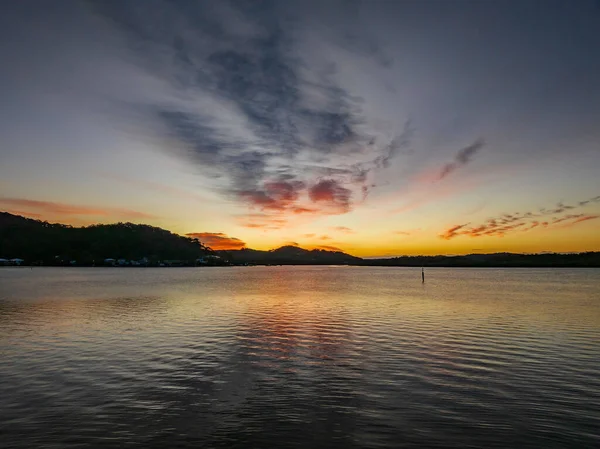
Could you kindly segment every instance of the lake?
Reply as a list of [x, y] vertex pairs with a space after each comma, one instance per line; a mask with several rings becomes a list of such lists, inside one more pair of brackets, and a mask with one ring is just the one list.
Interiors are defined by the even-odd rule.
[[422, 284], [420, 269], [375, 267], [242, 267], [220, 268], [36, 268], [0, 267], [0, 445], [4, 448], [138, 447], [317, 448], [433, 447], [456, 448], [600, 448], [600, 269], [426, 269], [426, 282]]

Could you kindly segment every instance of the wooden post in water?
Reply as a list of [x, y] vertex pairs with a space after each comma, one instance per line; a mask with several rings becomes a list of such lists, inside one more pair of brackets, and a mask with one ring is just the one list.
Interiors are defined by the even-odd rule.
[[422, 283], [426, 282], [425, 281], [424, 269], [422, 266]]

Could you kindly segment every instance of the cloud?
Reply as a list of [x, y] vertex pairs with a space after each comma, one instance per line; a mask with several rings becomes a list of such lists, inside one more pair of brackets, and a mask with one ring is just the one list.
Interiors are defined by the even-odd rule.
[[568, 210], [574, 209], [576, 206], [566, 205], [561, 202], [559, 202], [556, 207], [555, 209], [546, 212], [553, 214], [558, 214]]
[[596, 219], [600, 217], [600, 215], [573, 214], [559, 219], [557, 219], [550, 224], [564, 223], [560, 227], [570, 227], [580, 223]]
[[342, 213], [349, 211], [352, 191], [344, 187], [337, 181], [333, 179], [328, 179], [326, 180], [321, 180], [309, 188], [308, 194], [310, 199], [315, 203], [325, 204], [330, 210]]
[[262, 229], [263, 231], [280, 229], [288, 225], [288, 220], [282, 217], [263, 212], [253, 212], [255, 213], [242, 214], [237, 217], [237, 224], [242, 227], [253, 229]]
[[458, 169], [466, 165], [471, 162], [476, 153], [486, 144], [481, 138], [472, 144], [458, 151], [454, 158], [453, 162], [448, 163], [443, 166], [436, 180], [441, 180], [443, 179]]
[[[380, 48], [365, 31], [357, 35], [346, 19], [338, 21], [334, 33], [331, 26], [317, 26], [318, 18], [301, 4], [226, 2], [204, 5], [185, 2], [161, 2], [148, 9], [139, 7], [133, 2], [94, 3], [93, 14], [126, 43], [130, 58], [125, 62], [143, 77], [156, 80], [164, 89], [139, 101], [122, 102], [118, 107], [131, 109], [128, 116], [135, 116], [156, 138], [170, 143], [160, 146], [192, 162], [196, 170], [214, 180], [212, 188], [220, 194], [254, 210], [260, 210], [271, 215], [324, 215], [346, 213], [354, 207], [353, 198], [364, 201], [373, 185], [372, 179], [377, 171], [386, 169], [399, 154], [409, 149], [413, 133], [412, 123], [405, 121], [403, 128], [392, 122], [383, 125], [372, 118], [363, 105], [365, 100], [342, 83], [337, 64], [331, 58], [339, 54], [359, 58], [370, 58], [369, 69], [387, 70], [391, 64], [382, 62]], [[313, 50], [315, 39], [329, 50]], [[352, 36], [352, 44], [333, 36]]]
[[600, 202], [600, 196], [597, 196], [586, 200], [578, 202], [579, 206], [584, 206], [588, 204], [593, 203]]
[[294, 246], [298, 247], [299, 245], [300, 244], [294, 241], [288, 241], [283, 243], [283, 246]]
[[264, 226], [263, 224], [257, 223], [246, 223], [241, 225], [244, 227], [249, 228], [263, 228]]
[[241, 249], [246, 247], [246, 243], [239, 239], [234, 237], [230, 237], [223, 233], [218, 233], [202, 232], [200, 233], [189, 233], [185, 235], [191, 238], [196, 238], [206, 246], [207, 246], [214, 250], [234, 250]]
[[390, 165], [393, 158], [394, 158], [403, 151], [410, 153], [410, 146], [414, 137], [415, 129], [411, 121], [407, 120], [404, 124], [404, 126], [400, 134], [392, 139], [389, 144], [385, 145], [382, 151], [382, 154], [375, 159], [375, 164], [379, 167], [388, 168]]
[[306, 233], [308, 234], [304, 234], [303, 237], [310, 238], [314, 237], [317, 234], [311, 233]]
[[445, 231], [444, 232], [444, 233], [440, 235], [440, 238], [447, 240], [449, 240], [461, 234], [459, 231], [467, 226], [468, 226], [468, 222], [467, 224], [457, 225], [453, 226]]
[[344, 226], [337, 226], [329, 228], [331, 229], [331, 230], [339, 232], [351, 234], [355, 232], [354, 230], [348, 227]]
[[33, 212], [14, 209], [7, 209], [6, 212], [8, 212], [12, 214], [17, 215], [23, 216], [35, 219], [43, 219], [43, 215], [40, 213], [35, 213]]
[[586, 221], [593, 220], [599, 218], [600, 218], [600, 215], [590, 215], [586, 216], [580, 217], [573, 221], [571, 224], [575, 224]]
[[325, 250], [328, 251], [343, 252], [343, 250], [337, 247], [328, 245], [319, 245], [314, 247], [316, 248], [315, 249]]
[[562, 217], [554, 219], [551, 223], [551, 224], [555, 224], [570, 220], [577, 219], [584, 217], [585, 214], [569, 214]]
[[318, 212], [316, 209], [312, 208], [302, 207], [297, 206], [292, 208], [291, 207], [291, 212], [296, 215], [303, 214], [314, 214]]
[[416, 229], [403, 230], [393, 231], [393, 233], [397, 235], [401, 235], [408, 236], [413, 235], [421, 231], [421, 228], [414, 228]]
[[321, 236], [317, 238], [320, 240], [330, 240], [333, 238], [327, 235], [321, 235]]
[[0, 206], [15, 207], [30, 210], [26, 212], [29, 216], [58, 217], [85, 216], [104, 217], [110, 217], [116, 219], [147, 219], [156, 218], [155, 215], [123, 208], [105, 207], [95, 207], [75, 205], [59, 202], [42, 201], [19, 198], [5, 198], [0, 197]]
[[577, 205], [567, 205], [559, 202], [556, 207], [552, 209], [540, 208], [538, 212], [511, 213], [507, 213], [494, 217], [489, 218], [481, 224], [473, 226], [468, 226], [468, 224], [453, 226], [443, 232], [440, 237], [447, 240], [460, 236], [480, 237], [487, 236], [491, 236], [502, 237], [509, 233], [517, 231], [525, 232], [540, 227], [547, 228], [562, 223], [566, 226], [571, 226], [586, 221], [598, 218], [598, 215], [590, 215], [583, 213], [572, 213], [542, 221], [538, 218], [546, 217], [558, 214], [574, 209], [582, 207], [590, 203], [600, 201], [595, 198], [578, 202]]
[[307, 208], [302, 208], [295, 205], [301, 191], [305, 189], [305, 183], [298, 181], [276, 180], [278, 181], [269, 181], [264, 183], [261, 190], [250, 190], [238, 192], [239, 197], [243, 199], [252, 206], [264, 211], [283, 211], [287, 209], [292, 209], [293, 213], [309, 213], [311, 210]]

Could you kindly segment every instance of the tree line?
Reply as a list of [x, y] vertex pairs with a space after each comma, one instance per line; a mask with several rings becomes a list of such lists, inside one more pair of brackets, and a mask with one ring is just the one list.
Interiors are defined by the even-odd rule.
[[213, 250], [205, 245], [197, 239], [181, 236], [160, 228], [147, 225], [128, 223], [100, 224], [83, 227], [77, 227], [61, 224], [52, 224], [44, 221], [31, 219], [0, 211], [0, 258], [22, 258], [28, 263], [50, 265], [64, 265], [76, 261], [77, 265], [91, 265], [101, 263], [108, 258], [132, 260], [148, 259], [149, 263], [157, 263], [162, 260], [178, 260], [184, 262], [192, 262], [199, 258], [215, 254]]

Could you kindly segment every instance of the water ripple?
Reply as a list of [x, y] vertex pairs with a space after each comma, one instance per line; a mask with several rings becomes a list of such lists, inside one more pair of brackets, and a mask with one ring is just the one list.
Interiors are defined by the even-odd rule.
[[[0, 435], [4, 448], [149, 447], [298, 447], [591, 448], [600, 446], [600, 270], [503, 270], [431, 269], [426, 286], [420, 283], [420, 270], [386, 268], [257, 267], [216, 269], [78, 269], [0, 270]], [[557, 273], [573, 282], [557, 284]]]

